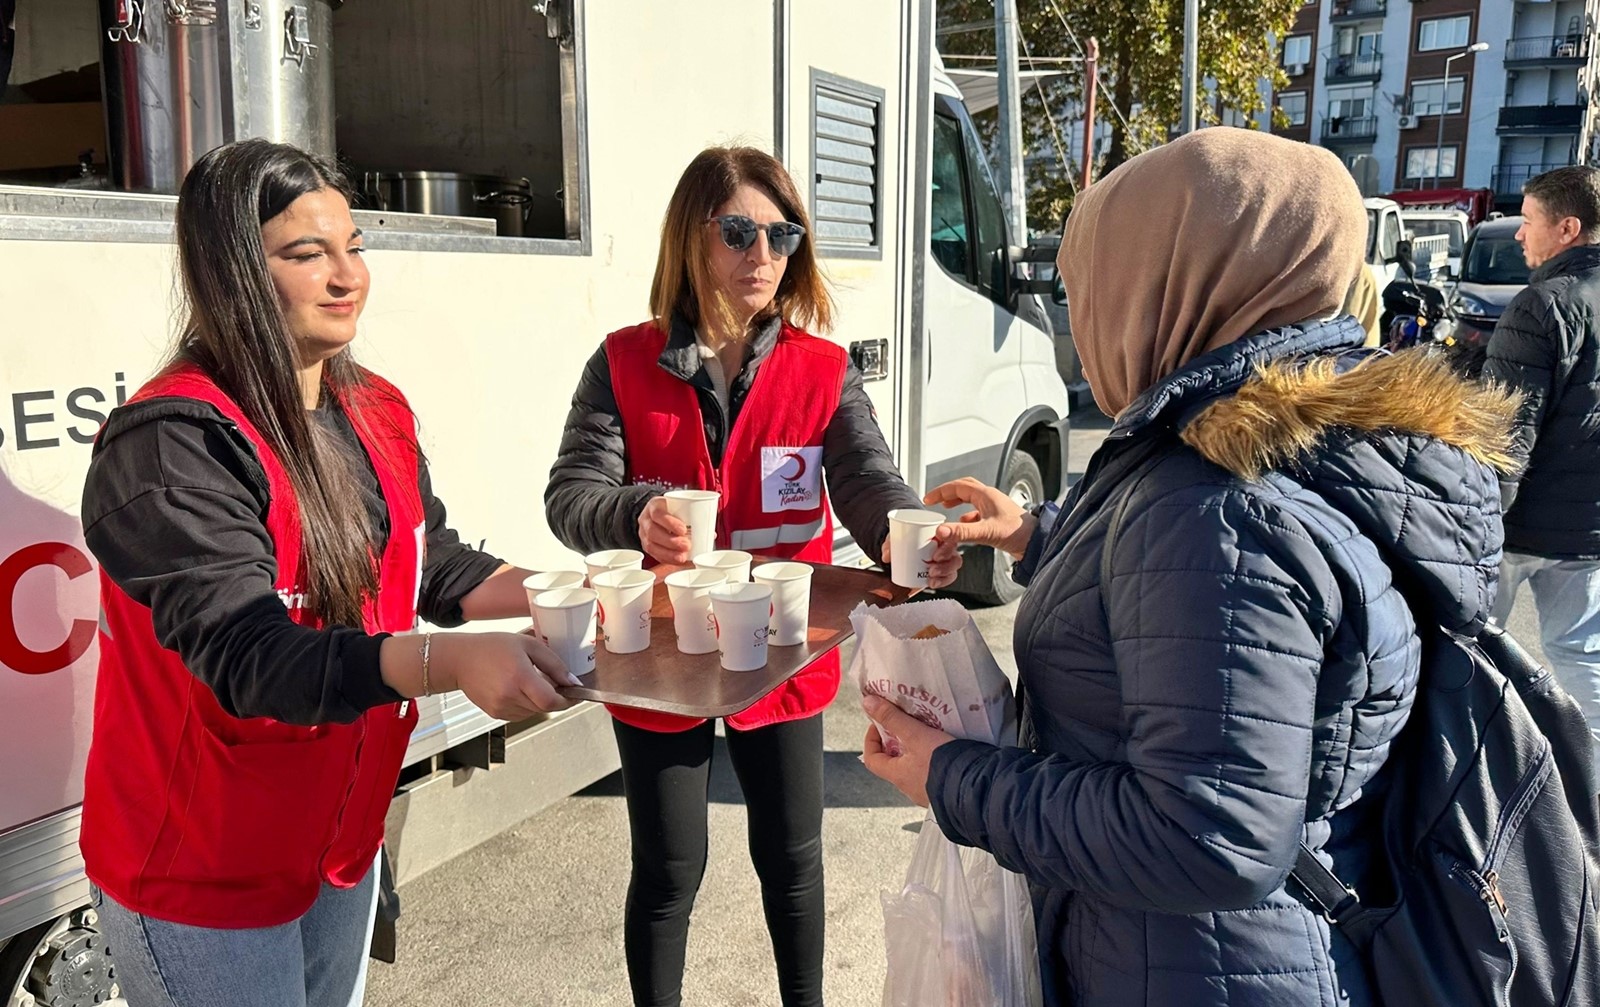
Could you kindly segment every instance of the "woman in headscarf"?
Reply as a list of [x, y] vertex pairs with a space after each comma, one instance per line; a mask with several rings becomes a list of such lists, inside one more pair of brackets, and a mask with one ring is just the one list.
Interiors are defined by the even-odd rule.
[[1418, 623], [1476, 634], [1488, 616], [1502, 535], [1494, 466], [1505, 464], [1510, 405], [1501, 393], [1465, 383], [1429, 354], [1372, 355], [1360, 349], [1366, 332], [1341, 310], [1360, 264], [1366, 222], [1356, 187], [1336, 157], [1319, 148], [1245, 130], [1212, 128], [1133, 159], [1081, 195], [1057, 260], [1070, 295], [1073, 333], [1098, 404], [1117, 421], [1064, 509], [1024, 513], [997, 490], [967, 481], [935, 488], [928, 502], [976, 505], [960, 526], [966, 538], [1011, 550], [1028, 590], [1016, 615], [1015, 650], [1023, 692], [1024, 749], [953, 740], [870, 696], [867, 713], [901, 743], [891, 756], [868, 730], [866, 765], [931, 811], [951, 841], [985, 849], [1031, 881], [1047, 1003], [1087, 1005], [1368, 1005], [1374, 1001], [1356, 951], [1287, 880], [1302, 841], [1357, 889], [1376, 879], [1369, 814], [1386, 786], [1380, 770], [1413, 702], [1419, 670]]

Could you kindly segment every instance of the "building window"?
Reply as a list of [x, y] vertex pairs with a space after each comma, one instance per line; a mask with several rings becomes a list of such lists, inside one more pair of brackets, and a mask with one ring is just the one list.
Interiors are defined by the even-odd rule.
[[1463, 49], [1470, 43], [1471, 19], [1470, 14], [1450, 17], [1425, 20], [1420, 21], [1417, 50], [1421, 52], [1449, 49]]
[[1371, 86], [1357, 87], [1329, 88], [1327, 114], [1332, 119], [1355, 118], [1363, 118], [1372, 114], [1373, 92]]
[[1305, 91], [1281, 93], [1277, 102], [1292, 126], [1300, 126], [1305, 124], [1307, 119], [1307, 96]]
[[1430, 180], [1435, 177], [1436, 154], [1438, 158], [1437, 178], [1452, 178], [1456, 175], [1458, 147], [1452, 145], [1437, 149], [1433, 147], [1409, 149], [1406, 153], [1405, 176], [1407, 181], [1419, 181]]
[[811, 74], [812, 98], [812, 212], [817, 252], [827, 256], [880, 258], [882, 254], [882, 191], [879, 178], [881, 141], [881, 109], [885, 91], [815, 70]]
[[1283, 63], [1285, 67], [1303, 67], [1311, 63], [1311, 38], [1310, 34], [1289, 36], [1285, 42]]
[[1445, 95], [1443, 79], [1416, 81], [1412, 82], [1410, 93], [1411, 114], [1420, 116], [1446, 114], [1456, 114], [1462, 112], [1467, 78], [1451, 75], [1448, 96]]

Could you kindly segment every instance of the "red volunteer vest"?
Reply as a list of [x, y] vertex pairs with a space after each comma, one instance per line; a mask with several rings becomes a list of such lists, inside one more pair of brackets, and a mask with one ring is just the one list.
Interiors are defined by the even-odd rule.
[[[300, 727], [265, 718], [240, 719], [226, 714], [211, 691], [156, 639], [151, 610], [133, 601], [102, 572], [100, 656], [92, 742], [86, 769], [80, 844], [89, 878], [122, 905], [158, 919], [211, 928], [257, 928], [290, 922], [308, 911], [324, 883], [352, 887], [369, 871], [383, 837], [384, 820], [417, 713], [409, 702], [375, 707], [354, 723]], [[340, 399], [349, 414], [366, 420], [355, 424], [388, 504], [391, 531], [380, 562], [378, 595], [366, 608], [362, 627], [369, 633], [410, 631], [415, 625], [424, 524], [413, 416], [399, 391], [370, 373], [368, 385]], [[279, 570], [275, 586], [295, 622], [316, 625], [300, 604], [300, 518], [286, 470], [238, 406], [198, 369], [184, 366], [152, 379], [129, 402], [161, 397], [190, 398], [214, 405], [253, 445], [270, 487], [267, 525]]]
[[[717, 491], [721, 496], [716, 545], [778, 558], [824, 563], [832, 562], [833, 527], [822, 471], [823, 435], [840, 402], [848, 359], [844, 349], [785, 324], [771, 354], [762, 362], [725, 446], [720, 469], [711, 462], [697, 390], [658, 365], [668, 336], [650, 322], [609, 334], [606, 343], [612, 386], [623, 424], [628, 482]], [[725, 719], [732, 727], [745, 730], [809, 716], [825, 708], [838, 692], [841, 664], [836, 651], [813, 663], [753, 706]], [[702, 720], [609, 705], [610, 712], [625, 724], [670, 733], [690, 729]]]

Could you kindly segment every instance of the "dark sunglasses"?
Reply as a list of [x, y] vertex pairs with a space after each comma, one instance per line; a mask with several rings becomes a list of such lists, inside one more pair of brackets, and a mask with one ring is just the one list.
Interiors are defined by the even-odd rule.
[[786, 257], [797, 251], [806, 232], [802, 226], [788, 222], [778, 222], [767, 225], [759, 225], [751, 218], [741, 215], [725, 215], [711, 218], [706, 222], [718, 225], [722, 241], [730, 250], [743, 251], [753, 246], [760, 231], [766, 230], [770, 252], [777, 257]]

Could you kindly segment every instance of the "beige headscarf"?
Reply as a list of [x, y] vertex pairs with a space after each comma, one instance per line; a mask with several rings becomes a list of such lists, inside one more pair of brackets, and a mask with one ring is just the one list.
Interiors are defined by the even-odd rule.
[[1260, 331], [1339, 313], [1362, 261], [1366, 235], [1365, 212], [1354, 180], [1335, 155], [1318, 147], [1244, 128], [1205, 128], [1128, 161], [1077, 197], [1056, 262], [1068, 293], [1071, 326], [1087, 378], [1102, 411], [1115, 416], [1145, 390], [1198, 355]]
[[1366, 347], [1377, 347], [1380, 342], [1379, 323], [1381, 315], [1381, 299], [1376, 280], [1371, 271], [1363, 267], [1357, 271], [1357, 276], [1346, 298], [1343, 312], [1356, 318], [1367, 331]]

